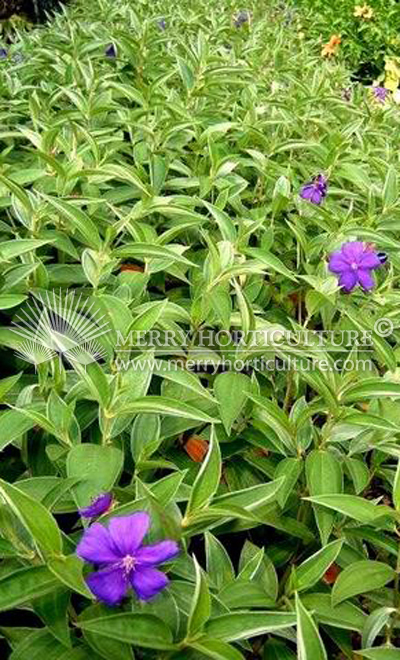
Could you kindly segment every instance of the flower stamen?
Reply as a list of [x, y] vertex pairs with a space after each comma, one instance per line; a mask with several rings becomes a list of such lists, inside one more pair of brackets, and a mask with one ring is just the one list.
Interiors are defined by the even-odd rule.
[[127, 575], [132, 572], [135, 568], [136, 562], [135, 558], [132, 556], [128, 555], [123, 558], [121, 564], [125, 574]]

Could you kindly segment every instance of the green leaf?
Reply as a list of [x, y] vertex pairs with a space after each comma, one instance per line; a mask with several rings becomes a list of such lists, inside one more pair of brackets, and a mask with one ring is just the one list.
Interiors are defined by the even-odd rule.
[[198, 395], [209, 400], [214, 401], [214, 400], [209, 391], [202, 385], [197, 375], [179, 368], [167, 361], [161, 360], [157, 360], [154, 365], [153, 374], [178, 384], [184, 387]]
[[267, 251], [263, 250], [259, 248], [248, 248], [245, 250], [245, 254], [258, 260], [265, 266], [269, 269], [273, 270], [293, 281], [297, 281], [297, 277], [284, 265], [280, 259], [271, 253]]
[[36, 424], [32, 419], [28, 418], [24, 414], [12, 409], [0, 412], [0, 450], [3, 450], [7, 446], [19, 438]]
[[304, 561], [296, 570], [296, 575], [295, 579], [296, 589], [300, 591], [310, 588], [320, 580], [337, 557], [343, 545], [343, 540], [337, 540], [330, 543]]
[[[343, 479], [341, 466], [338, 460], [331, 452], [323, 450], [314, 450], [307, 456], [306, 463], [306, 474], [308, 490], [312, 496], [320, 496], [326, 493], [340, 493], [342, 490]], [[321, 539], [323, 546], [327, 543], [332, 530], [334, 519], [334, 515], [329, 512], [319, 509], [319, 507], [314, 507], [314, 513], [320, 534]], [[315, 497], [310, 499], [315, 502]]]
[[313, 616], [319, 623], [329, 625], [337, 628], [361, 632], [367, 618], [363, 611], [349, 602], [343, 602], [333, 607], [332, 602], [331, 595], [327, 593], [311, 593], [302, 595], [302, 603], [309, 611], [313, 611]]
[[35, 599], [34, 606], [35, 611], [57, 640], [65, 647], [70, 648], [71, 646], [70, 632], [68, 624], [68, 609], [70, 601], [70, 594], [65, 590], [56, 589], [56, 590], [39, 598]]
[[20, 642], [13, 651], [12, 656], [12, 660], [30, 660], [44, 657], [48, 660], [59, 660], [63, 655], [65, 651], [65, 646], [56, 641], [55, 637], [44, 628], [31, 633]]
[[0, 260], [4, 260], [7, 261], [11, 259], [22, 255], [35, 250], [39, 248], [52, 242], [53, 241], [48, 240], [28, 239], [23, 239], [19, 240], [6, 241], [2, 242], [0, 246]]
[[377, 378], [363, 380], [361, 383], [349, 386], [342, 392], [341, 397], [344, 403], [357, 402], [366, 399], [387, 397], [396, 398], [400, 398], [400, 383], [392, 382]]
[[129, 402], [125, 406], [118, 410], [118, 415], [123, 414], [151, 413], [169, 416], [174, 416], [189, 420], [193, 420], [206, 423], [218, 423], [219, 420], [211, 417], [205, 413], [191, 405], [161, 396], [150, 395], [146, 397], [140, 397], [134, 401]]
[[100, 406], [106, 409], [109, 403], [110, 403], [111, 391], [107, 375], [100, 365], [96, 362], [92, 362], [83, 366], [78, 361], [73, 361], [73, 367], [74, 369], [85, 383], [89, 391], [93, 396], [95, 400], [99, 402]]
[[82, 210], [70, 202], [65, 201], [59, 198], [44, 196], [46, 200], [61, 216], [65, 218], [68, 222], [77, 232], [82, 242], [95, 250], [101, 250], [101, 240], [96, 225], [90, 217]]
[[[13, 294], [8, 294], [4, 293], [0, 295], [0, 308], [1, 310], [12, 308], [22, 303], [27, 299], [27, 295]], [[1, 251], [1, 245], [0, 248]]]
[[368, 648], [374, 643], [377, 636], [380, 635], [382, 628], [389, 622], [392, 615], [396, 612], [396, 608], [386, 607], [381, 607], [376, 609], [366, 618], [362, 634], [362, 647]]
[[321, 505], [334, 510], [342, 514], [350, 517], [362, 523], [372, 523], [383, 516], [392, 514], [389, 507], [375, 505], [372, 501], [366, 500], [361, 497], [344, 494], [330, 494], [317, 497], [303, 498], [316, 504]]
[[243, 374], [231, 371], [219, 374], [214, 381], [214, 393], [219, 404], [221, 418], [227, 433], [230, 434], [232, 426], [239, 416], [247, 400], [247, 394], [251, 389], [251, 382], [249, 377]]
[[209, 447], [207, 454], [196, 477], [195, 481], [193, 485], [185, 516], [187, 519], [192, 514], [208, 506], [217, 491], [220, 481], [221, 475], [221, 457], [219, 445], [214, 428], [212, 428]]
[[203, 638], [199, 641], [190, 643], [189, 647], [201, 653], [201, 654], [214, 660], [243, 660], [244, 656], [239, 651], [233, 647], [220, 640], [205, 638]]
[[355, 651], [356, 654], [361, 656], [367, 660], [400, 660], [400, 650], [392, 647], [373, 647], [375, 648], [364, 649], [360, 651]]
[[393, 484], [393, 501], [397, 512], [400, 512], [400, 460], [399, 458], [397, 465], [397, 467]]
[[294, 613], [263, 611], [257, 611], [249, 612], [245, 610], [213, 617], [205, 626], [205, 631], [208, 636], [227, 641], [235, 641], [269, 633], [273, 633], [285, 629], [290, 628], [296, 624], [296, 616]]
[[133, 458], [136, 463], [148, 460], [160, 445], [161, 439], [160, 435], [161, 425], [159, 416], [154, 414], [138, 414], [133, 424], [131, 434], [131, 450]]
[[389, 166], [387, 172], [383, 189], [382, 194], [384, 206], [387, 207], [394, 205], [398, 199], [398, 189], [397, 174], [396, 170], [393, 166]]
[[284, 477], [284, 481], [278, 495], [278, 501], [281, 508], [284, 508], [287, 500], [292, 492], [294, 491], [296, 482], [298, 481], [303, 469], [303, 460], [296, 458], [286, 458], [279, 462], [275, 471], [274, 477], [277, 479]]
[[191, 603], [187, 626], [187, 636], [189, 639], [195, 637], [197, 633], [201, 632], [210, 616], [211, 610], [211, 599], [208, 586], [208, 581], [206, 575], [199, 565], [195, 557], [193, 557], [196, 575], [196, 579], [195, 588]]
[[40, 597], [51, 592], [61, 585], [54, 575], [44, 566], [31, 567], [23, 568], [8, 575], [0, 580], [0, 611], [12, 609], [21, 605], [35, 598]]
[[297, 628], [297, 652], [299, 660], [327, 660], [327, 654], [323, 643], [319, 633], [318, 628], [309, 612], [305, 608], [296, 593], [296, 606]]
[[74, 591], [92, 600], [93, 596], [87, 587], [82, 574], [84, 565], [82, 561], [75, 555], [70, 555], [66, 557], [54, 558], [49, 560], [47, 565], [50, 570], [61, 582]]
[[[8, 392], [10, 391], [19, 380], [21, 376], [21, 373], [14, 375], [0, 380], [0, 401], [3, 401]], [[10, 431], [8, 426], [8, 436]], [[0, 449], [1, 447], [1, 440], [0, 442]], [[9, 410], [5, 412], [10, 412]], [[0, 418], [1, 421], [1, 415]]]
[[110, 491], [116, 482], [122, 470], [124, 458], [124, 456], [121, 450], [111, 446], [102, 446], [89, 443], [85, 443], [74, 447], [69, 451], [66, 464], [67, 470], [67, 476], [71, 478], [79, 478], [80, 482], [73, 487], [72, 491], [77, 504], [78, 508], [82, 508], [90, 504], [91, 500], [96, 497], [101, 493]]
[[203, 203], [207, 209], [212, 215], [218, 226], [222, 236], [223, 240], [233, 243], [235, 243], [237, 238], [236, 231], [234, 223], [228, 214], [220, 209], [214, 205], [203, 200]]
[[356, 595], [366, 593], [382, 587], [395, 578], [395, 571], [389, 566], [381, 562], [369, 560], [360, 560], [349, 565], [340, 573], [332, 589], [332, 604], [336, 605], [341, 602]]
[[266, 504], [275, 500], [285, 480], [281, 478], [276, 480], [260, 484], [241, 490], [225, 493], [216, 497], [212, 504], [216, 506], [233, 506], [242, 507], [248, 511], [255, 511], [262, 508]]
[[164, 650], [173, 650], [175, 647], [172, 641], [172, 634], [170, 630], [162, 620], [153, 615], [138, 613], [128, 613], [128, 612], [82, 621], [78, 624], [84, 631], [88, 631], [97, 635], [102, 636], [146, 648]]
[[182, 264], [186, 266], [194, 266], [194, 264], [179, 253], [170, 247], [147, 243], [138, 243], [128, 243], [114, 250], [113, 255], [114, 257], [122, 259], [127, 258], [134, 258], [142, 261], [146, 261], [151, 258], [158, 259], [165, 259]]
[[217, 588], [219, 590], [225, 585], [231, 583], [235, 578], [234, 571], [231, 560], [227, 551], [220, 541], [214, 536], [210, 532], [206, 532], [205, 537], [205, 543], [207, 570], [210, 580]]
[[50, 557], [56, 555], [61, 555], [62, 549], [62, 543], [61, 534], [55, 519], [43, 505], [16, 487], [0, 479], [0, 494], [16, 516], [18, 517], [22, 524], [32, 537], [39, 552], [45, 557]]
[[276, 404], [269, 400], [249, 393], [248, 397], [255, 405], [255, 410], [254, 414], [255, 418], [260, 420], [274, 431], [284, 446], [291, 452], [295, 452], [294, 432], [292, 426], [288, 417]]

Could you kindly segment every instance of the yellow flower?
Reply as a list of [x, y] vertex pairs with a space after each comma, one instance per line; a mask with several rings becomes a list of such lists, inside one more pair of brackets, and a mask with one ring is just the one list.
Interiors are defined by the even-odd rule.
[[373, 10], [369, 5], [365, 4], [366, 5], [356, 5], [354, 9], [353, 15], [356, 17], [365, 19], [367, 20], [372, 18], [374, 13]]
[[388, 89], [393, 92], [398, 88], [400, 80], [400, 68], [397, 63], [394, 59], [387, 59], [385, 65], [385, 77], [384, 86]]
[[328, 43], [324, 45], [321, 51], [321, 56], [324, 57], [329, 57], [336, 54], [336, 53], [341, 42], [341, 36], [339, 35], [332, 35]]

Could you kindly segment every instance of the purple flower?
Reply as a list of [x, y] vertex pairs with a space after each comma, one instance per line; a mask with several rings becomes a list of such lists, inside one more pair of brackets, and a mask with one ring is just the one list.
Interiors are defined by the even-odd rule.
[[8, 57], [8, 53], [6, 49], [4, 48], [0, 48], [0, 59], [6, 59]]
[[350, 292], [359, 284], [366, 292], [374, 287], [374, 281], [371, 275], [371, 270], [378, 268], [382, 265], [381, 259], [377, 252], [362, 242], [356, 241], [352, 242], [347, 242], [342, 245], [341, 250], [332, 254], [329, 260], [329, 270], [339, 276], [339, 283], [346, 292]]
[[90, 505], [84, 508], [78, 510], [81, 517], [89, 518], [93, 518], [101, 515], [110, 509], [113, 500], [112, 493], [102, 493], [96, 498], [92, 501]]
[[320, 205], [327, 193], [327, 180], [325, 176], [320, 174], [313, 178], [312, 182], [306, 184], [301, 188], [300, 195], [302, 198], [307, 200], [316, 205]]
[[164, 31], [166, 29], [167, 25], [165, 19], [160, 19], [157, 24], [160, 30]]
[[375, 99], [381, 103], [385, 103], [387, 97], [390, 91], [386, 88], [381, 86], [376, 86], [372, 88], [374, 93]]
[[240, 28], [243, 24], [248, 22], [250, 18], [250, 16], [249, 12], [245, 10], [241, 10], [236, 17], [234, 21], [234, 25], [236, 28]]
[[132, 586], [138, 598], [145, 601], [150, 599], [166, 587], [169, 581], [165, 574], [154, 567], [176, 557], [179, 552], [179, 545], [174, 540], [164, 540], [152, 545], [142, 546], [142, 541], [150, 526], [150, 516], [145, 512], [138, 512], [127, 516], [115, 517], [110, 520], [108, 529], [99, 523], [92, 524], [85, 532], [77, 548], [77, 553], [80, 558], [97, 566], [100, 570], [87, 575], [86, 581], [90, 589], [97, 598], [110, 606], [116, 606], [123, 598]]
[[341, 96], [342, 100], [347, 101], [345, 102], [350, 102], [352, 98], [352, 88], [350, 87], [345, 87], [347, 88], [343, 88]]
[[117, 56], [117, 50], [115, 46], [112, 43], [108, 45], [105, 51], [105, 53], [106, 57], [111, 58], [116, 58]]

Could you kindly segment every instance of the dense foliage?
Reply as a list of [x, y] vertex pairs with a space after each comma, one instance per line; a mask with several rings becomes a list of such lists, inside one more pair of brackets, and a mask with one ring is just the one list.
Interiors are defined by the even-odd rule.
[[[335, 61], [321, 58], [319, 44], [294, 30], [286, 6], [255, 2], [247, 7], [211, 0], [207, 3], [92, 0], [69, 8], [48, 26], [20, 36], [0, 60], [1, 127], [0, 204], [1, 411], [0, 416], [0, 642], [2, 657], [20, 660], [45, 657], [49, 660], [141, 660], [336, 659], [398, 660], [399, 630], [400, 431], [399, 330], [400, 217], [397, 134], [400, 110], [391, 98], [382, 101], [360, 84], [350, 85], [350, 73]], [[355, 285], [346, 295], [327, 266], [329, 256], [348, 241], [361, 264], [367, 251], [382, 253], [370, 293]], [[92, 565], [108, 572], [101, 603]], [[128, 576], [135, 591], [123, 597]], [[167, 560], [157, 575], [145, 573]]]
[[292, 9], [288, 19], [299, 32], [304, 31], [308, 38], [314, 38], [321, 43], [329, 40], [332, 34], [337, 34], [341, 36], [341, 43], [340, 54], [351, 70], [354, 79], [370, 83], [384, 73], [385, 60], [394, 58], [398, 64], [400, 55], [400, 8], [397, 0], [374, 0], [368, 1], [338, 0], [328, 3], [323, 0], [292, 0]]

